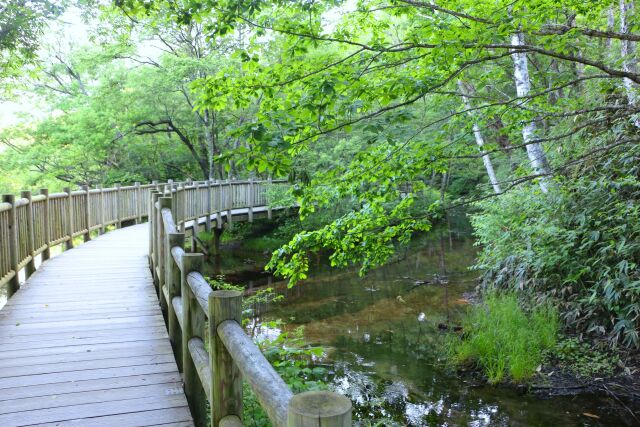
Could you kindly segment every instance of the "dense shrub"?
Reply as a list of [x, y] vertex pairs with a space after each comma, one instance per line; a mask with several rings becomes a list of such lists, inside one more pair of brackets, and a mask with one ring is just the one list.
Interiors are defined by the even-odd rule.
[[522, 188], [510, 191], [494, 200], [484, 202], [479, 205], [480, 213], [473, 216], [472, 221], [482, 250], [477, 267], [485, 271], [483, 285], [526, 292], [538, 300], [556, 300], [566, 325], [577, 332], [593, 334], [607, 339], [613, 348], [620, 343], [629, 347], [640, 347], [640, 273], [638, 266], [640, 259], [640, 185], [638, 169], [638, 156], [632, 151], [611, 156], [607, 162], [595, 166], [590, 170], [576, 171], [571, 179], [559, 180], [548, 194], [541, 194], [532, 188]]
[[528, 313], [519, 305], [517, 296], [512, 293], [507, 294], [489, 293], [482, 303], [471, 307], [465, 316], [463, 324], [464, 335], [460, 338], [456, 337], [451, 344], [451, 359], [457, 364], [475, 364], [482, 369], [491, 383], [500, 382], [508, 376], [516, 382], [524, 381], [532, 376], [543, 359], [544, 351], [555, 346], [558, 328], [557, 313], [553, 307], [547, 304], [538, 306]]

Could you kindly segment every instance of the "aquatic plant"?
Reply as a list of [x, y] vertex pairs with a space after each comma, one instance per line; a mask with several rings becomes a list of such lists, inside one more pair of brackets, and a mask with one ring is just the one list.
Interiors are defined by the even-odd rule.
[[449, 344], [449, 355], [454, 365], [474, 365], [481, 369], [486, 375], [490, 383], [497, 383], [509, 378], [517, 383], [531, 378], [542, 361], [544, 351], [555, 346], [559, 324], [557, 310], [547, 303], [526, 311], [520, 304], [515, 294], [501, 294], [493, 292], [487, 294], [482, 303], [471, 307], [464, 317], [463, 324], [464, 335], [453, 336]]

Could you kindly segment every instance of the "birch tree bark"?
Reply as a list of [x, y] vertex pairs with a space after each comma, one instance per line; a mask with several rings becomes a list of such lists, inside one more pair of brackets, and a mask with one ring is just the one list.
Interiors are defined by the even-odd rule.
[[[541, 189], [545, 194], [549, 189], [549, 180], [548, 175], [550, 171], [546, 155], [542, 146], [539, 142], [533, 142], [536, 138], [536, 134], [537, 126], [535, 121], [531, 121], [523, 127], [522, 132], [523, 138], [530, 163], [536, 174], [542, 175], [538, 182]], [[529, 95], [531, 88], [531, 84], [528, 69], [528, 63], [525, 51], [513, 50], [512, 57], [514, 64], [514, 75], [517, 95], [522, 98]], [[520, 46], [525, 45], [524, 34], [520, 32], [513, 34], [511, 42], [513, 46]]]
[[[483, 147], [485, 144], [484, 139], [479, 126], [474, 119], [472, 128], [476, 143], [481, 151], [483, 162], [485, 167], [491, 184], [495, 193], [500, 195], [501, 191], [489, 154], [485, 152]], [[469, 85], [458, 79], [457, 83], [462, 96], [464, 106], [468, 110], [472, 109], [468, 98], [469, 94], [473, 92], [473, 88]], [[473, 120], [473, 113], [469, 110], [469, 114]]]
[[[622, 67], [625, 72], [633, 73], [636, 71], [635, 42], [628, 40], [621, 40], [621, 47]], [[624, 34], [630, 33], [629, 24], [634, 13], [634, 5], [633, 1], [620, 0], [620, 32]], [[634, 82], [627, 78], [623, 78], [623, 83], [629, 104], [634, 107], [638, 105], [639, 99], [637, 86]], [[640, 117], [634, 114], [633, 122], [636, 127], [640, 127]]]

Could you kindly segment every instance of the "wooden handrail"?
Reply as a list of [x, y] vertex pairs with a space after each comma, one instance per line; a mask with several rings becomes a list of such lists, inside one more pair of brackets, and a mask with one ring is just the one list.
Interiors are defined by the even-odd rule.
[[[257, 215], [259, 206], [271, 218], [271, 210], [265, 196], [267, 186], [277, 184], [282, 181], [251, 181], [172, 184], [150, 194], [150, 204], [154, 211], [150, 216], [151, 248], [150, 261], [157, 292], [166, 315], [170, 340], [180, 369], [183, 373], [185, 393], [197, 425], [209, 425], [213, 427], [242, 425], [242, 377], [250, 385], [274, 426], [351, 426], [351, 400], [334, 392], [310, 392], [294, 395], [241, 326], [242, 294], [237, 291], [213, 291], [202, 273], [204, 255], [199, 253], [187, 253], [184, 248], [185, 234], [183, 230], [190, 230], [193, 237], [200, 227], [222, 227], [224, 219], [230, 225], [234, 215], [252, 221]], [[212, 411], [208, 417], [207, 406]]]
[[[68, 250], [73, 247], [75, 237], [83, 236], [85, 241], [90, 240], [92, 232], [97, 230], [103, 233], [108, 225], [119, 227], [124, 223], [138, 223], [148, 218], [151, 207], [147, 202], [152, 191], [157, 191], [168, 184], [155, 182], [143, 185], [137, 182], [133, 185], [91, 189], [87, 187], [76, 189], [67, 188], [62, 193], [49, 193], [48, 189], [42, 189], [37, 195], [27, 191], [21, 193], [21, 198], [14, 195], [4, 195], [0, 203], [0, 287], [6, 286], [9, 298], [20, 288], [20, 273], [24, 268], [26, 280], [36, 269], [36, 257], [40, 254], [43, 261], [49, 258], [51, 247], [64, 243]], [[217, 202], [223, 183], [211, 181], [179, 182], [171, 182], [172, 193], [174, 197], [179, 187], [184, 195], [184, 202], [191, 203], [198, 195], [203, 202], [202, 194], [210, 198], [211, 204], [201, 203], [197, 206], [205, 206], [213, 216], [222, 211], [223, 206]], [[186, 222], [196, 218], [198, 213], [189, 207], [181, 210], [189, 216], [178, 217], [175, 210], [172, 216], [182, 228]], [[249, 185], [249, 181], [230, 181], [233, 188], [242, 188]], [[273, 183], [282, 183], [282, 179]]]

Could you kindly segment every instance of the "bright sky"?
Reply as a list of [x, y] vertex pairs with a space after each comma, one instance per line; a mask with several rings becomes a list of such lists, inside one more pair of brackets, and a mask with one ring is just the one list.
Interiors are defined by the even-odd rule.
[[[54, 46], [63, 51], [71, 45], [77, 46], [88, 42], [90, 26], [84, 23], [81, 17], [81, 11], [75, 7], [70, 7], [55, 21], [51, 23], [43, 38], [40, 56], [45, 59], [47, 55], [47, 46]], [[36, 118], [41, 118], [49, 114], [38, 106], [37, 100], [26, 93], [16, 95], [12, 101], [0, 100], [0, 130], [13, 125]], [[334, 28], [336, 23], [343, 14], [354, 10], [356, 6], [356, 0], [347, 0], [342, 6], [325, 13], [323, 25], [330, 31]], [[156, 59], [162, 51], [150, 41], [139, 46], [139, 54]]]
[[[88, 41], [89, 27], [82, 21], [79, 9], [73, 7], [66, 10], [56, 21], [52, 22], [43, 37], [42, 46], [65, 46], [71, 43], [78, 44]], [[0, 100], [0, 129], [17, 124], [24, 120], [28, 120], [30, 114], [36, 117], [42, 117], [44, 114], [37, 104], [37, 100], [30, 97], [25, 93], [19, 93], [13, 101]], [[46, 56], [46, 48], [41, 53], [42, 58]]]

